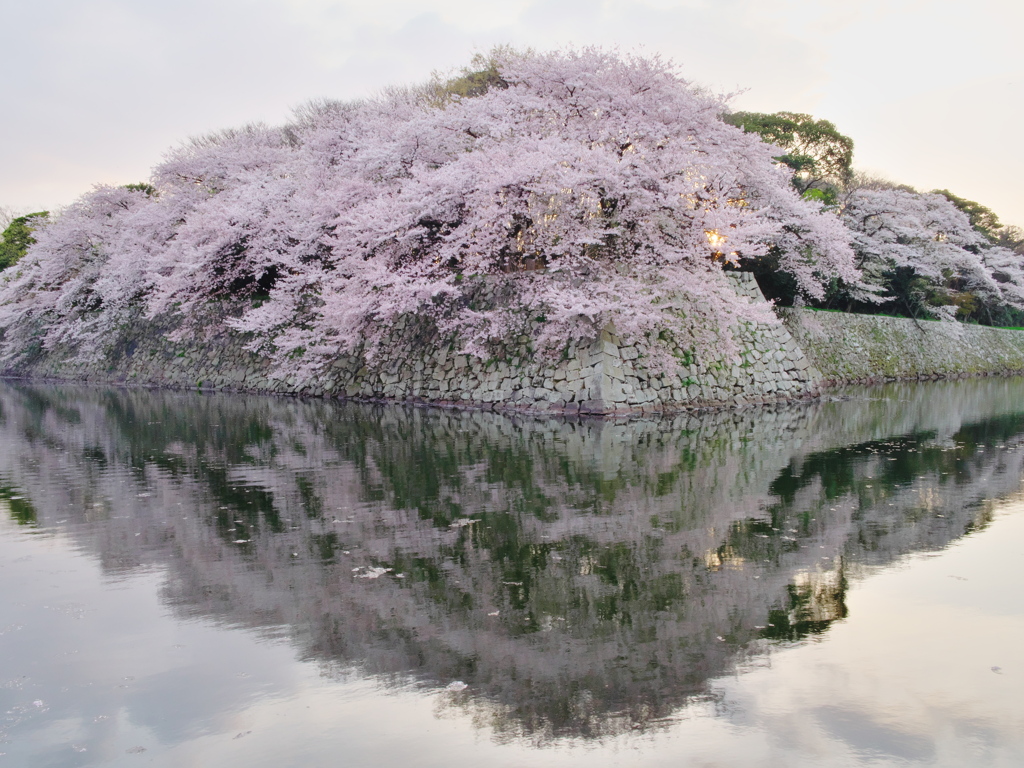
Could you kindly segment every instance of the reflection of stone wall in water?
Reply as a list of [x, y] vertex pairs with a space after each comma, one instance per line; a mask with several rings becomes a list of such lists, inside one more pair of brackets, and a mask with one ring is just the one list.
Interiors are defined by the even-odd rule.
[[822, 631], [845, 614], [844, 595], [849, 576], [913, 550], [941, 547], [985, 519], [984, 499], [1018, 490], [1021, 475], [1019, 391], [1010, 380], [893, 387], [879, 398], [618, 424], [511, 418], [480, 412], [446, 412], [239, 397], [25, 387], [0, 389], [4, 437], [0, 442], [0, 479], [30, 500], [41, 525], [60, 524], [113, 570], [157, 563], [167, 574], [164, 596], [181, 613], [289, 633], [304, 655], [334, 668], [467, 682], [500, 731], [595, 735], [654, 722], [684, 704], [711, 677], [727, 670], [740, 652], [772, 638], [795, 638]]

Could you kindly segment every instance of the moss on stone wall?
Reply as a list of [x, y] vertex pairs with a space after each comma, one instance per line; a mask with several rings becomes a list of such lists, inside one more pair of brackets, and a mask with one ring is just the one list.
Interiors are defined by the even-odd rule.
[[782, 310], [786, 326], [807, 357], [821, 373], [823, 384], [885, 379], [939, 378], [1024, 372], [1024, 331], [1010, 330], [948, 322], [917, 322], [911, 319], [872, 315], [863, 315], [796, 309]]
[[[86, 359], [75, 349], [52, 349], [21, 357], [18, 365], [2, 372], [6, 375], [177, 388], [199, 388], [421, 403], [445, 406], [575, 414], [613, 414], [663, 412], [697, 407], [720, 407], [791, 400], [816, 394], [821, 387], [849, 382], [982, 375], [1024, 371], [1024, 332], [938, 322], [920, 323], [908, 319], [794, 309], [782, 310], [784, 323], [776, 325], [745, 323], [736, 329], [739, 358], [698, 360], [683, 346], [678, 349], [679, 369], [668, 372], [647, 367], [647, 348], [622, 342], [611, 324], [590, 342], [568, 342], [558, 360], [537, 355], [527, 334], [497, 345], [488, 361], [457, 354], [455, 342], [424, 329], [411, 320], [396, 323], [391, 343], [371, 362], [357, 354], [340, 356], [315, 376], [273, 369], [269, 360], [246, 349], [252, 337], [229, 330], [224, 323], [233, 307], [210, 305], [208, 318], [196, 326], [214, 330], [207, 335], [172, 342], [176, 325], [172, 320], [136, 318], [106, 348]], [[735, 275], [737, 292], [764, 301], [750, 275]]]

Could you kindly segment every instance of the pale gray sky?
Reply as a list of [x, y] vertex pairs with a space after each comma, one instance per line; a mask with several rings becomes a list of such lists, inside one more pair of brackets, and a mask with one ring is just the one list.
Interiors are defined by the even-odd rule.
[[21, 211], [63, 206], [95, 184], [143, 181], [165, 152], [189, 136], [255, 121], [281, 123], [294, 107], [312, 98], [358, 98], [388, 85], [423, 81], [432, 72], [466, 64], [473, 53], [504, 43], [543, 50], [592, 44], [663, 54], [680, 64], [685, 77], [722, 92], [745, 91], [733, 102], [738, 109], [803, 111], [831, 120], [856, 142], [856, 166], [923, 189], [943, 187], [992, 207], [1006, 223], [1024, 224], [1024, 156], [1018, 140], [1024, 120], [1024, 4], [1019, 0], [511, 0], [500, 2], [453, 0], [183, 0], [0, 0], [5, 27], [0, 62], [4, 76], [4, 116], [0, 146], [0, 204]]

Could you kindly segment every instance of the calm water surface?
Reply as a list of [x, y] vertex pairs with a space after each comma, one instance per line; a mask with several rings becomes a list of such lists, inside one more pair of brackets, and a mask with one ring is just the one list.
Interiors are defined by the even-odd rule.
[[0, 766], [79, 766], [1021, 766], [1024, 756], [1024, 381], [985, 380], [854, 390], [844, 401], [627, 423], [577, 422], [249, 397], [3, 384], [0, 393]]

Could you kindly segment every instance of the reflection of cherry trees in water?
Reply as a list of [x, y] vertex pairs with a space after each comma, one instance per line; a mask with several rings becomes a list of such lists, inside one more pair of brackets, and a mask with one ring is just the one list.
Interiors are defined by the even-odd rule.
[[258, 398], [38, 387], [3, 387], [0, 491], [19, 523], [65, 529], [115, 573], [153, 564], [167, 570], [163, 597], [179, 613], [285, 635], [330, 675], [352, 671], [443, 685], [464, 680], [468, 688], [448, 693], [450, 706], [471, 708], [501, 734], [596, 736], [655, 724], [703, 691], [706, 681], [770, 642], [818, 634], [844, 615], [848, 580], [907, 552], [940, 547], [986, 521], [986, 500], [1018, 489], [1021, 478], [1019, 384], [1003, 380], [892, 387], [883, 398], [620, 423], [517, 420], [488, 413], [430, 411]]

